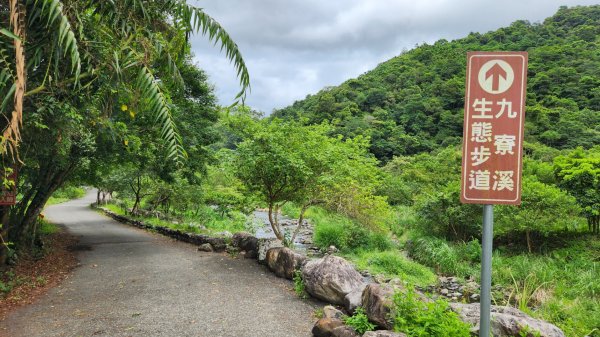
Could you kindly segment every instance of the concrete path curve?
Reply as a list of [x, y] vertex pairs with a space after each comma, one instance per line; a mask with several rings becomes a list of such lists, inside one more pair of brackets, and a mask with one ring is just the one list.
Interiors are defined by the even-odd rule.
[[80, 199], [49, 207], [44, 214], [52, 221], [65, 225], [70, 232], [81, 237], [79, 246], [82, 250], [79, 256], [81, 264], [62, 285], [52, 290], [36, 303], [18, 310], [1, 323], [0, 335], [15, 337], [94, 336], [131, 336], [264, 337], [308, 337], [315, 320], [312, 316], [316, 303], [299, 300], [291, 290], [293, 286], [289, 281], [277, 278], [253, 260], [235, 259], [223, 254], [197, 252], [195, 246], [174, 241], [162, 236], [120, 224], [91, 210], [89, 206], [95, 196], [93, 192]]

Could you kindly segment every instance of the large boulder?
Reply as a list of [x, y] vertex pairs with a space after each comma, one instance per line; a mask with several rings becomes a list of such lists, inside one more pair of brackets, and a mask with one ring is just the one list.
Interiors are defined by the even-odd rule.
[[231, 241], [233, 246], [238, 248], [242, 251], [246, 251], [245, 258], [256, 258], [258, 255], [258, 239], [252, 235], [248, 233], [244, 232], [239, 232], [232, 235]]
[[328, 255], [323, 258], [310, 261], [306, 263], [302, 269], [302, 275], [306, 291], [314, 297], [326, 301], [330, 303], [343, 305], [345, 296], [349, 293], [363, 286], [363, 277], [356, 271], [352, 265], [342, 258], [336, 256]]
[[[565, 337], [564, 333], [557, 327], [550, 323], [537, 319], [531, 317], [516, 308], [499, 306], [491, 306], [491, 325], [492, 335], [496, 337], [521, 336], [521, 331], [528, 331], [527, 337], [539, 336], [542, 337]], [[479, 303], [466, 304], [460, 303], [450, 303], [450, 307], [453, 311], [457, 312], [462, 320], [474, 326], [472, 331], [478, 333], [479, 329], [480, 309]]]
[[312, 330], [313, 336], [316, 337], [332, 337], [332, 331], [336, 328], [344, 325], [343, 321], [339, 319], [331, 318], [320, 318], [316, 323]]
[[348, 313], [352, 315], [356, 309], [357, 307], [362, 306], [362, 294], [367, 284], [365, 283], [360, 287], [347, 294], [344, 298], [344, 306]]
[[290, 279], [293, 279], [295, 272], [303, 265], [307, 258], [305, 256], [301, 255], [286, 247], [275, 247], [277, 248], [272, 248], [267, 251], [266, 259], [267, 265], [271, 271], [272, 271], [279, 277]]
[[393, 297], [395, 290], [393, 286], [386, 284], [371, 283], [367, 285], [362, 294], [362, 305], [369, 320], [384, 329], [391, 330], [393, 326], [393, 321], [391, 317], [391, 310], [393, 302]]
[[257, 252], [258, 262], [262, 264], [266, 264], [266, 256], [269, 249], [277, 247], [284, 247], [283, 243], [279, 240], [274, 238], [262, 238], [257, 240]]
[[369, 331], [365, 332], [362, 337], [406, 337], [406, 335], [402, 333], [390, 331], [388, 330], [380, 330], [378, 331]]

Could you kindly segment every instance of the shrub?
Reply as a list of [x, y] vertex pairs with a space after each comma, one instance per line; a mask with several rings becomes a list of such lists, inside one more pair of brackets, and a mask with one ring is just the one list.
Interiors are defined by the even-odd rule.
[[368, 331], [372, 331], [375, 329], [376, 325], [370, 322], [363, 308], [359, 306], [356, 309], [354, 315], [344, 318], [344, 323], [348, 325], [361, 335]]
[[314, 242], [317, 246], [321, 248], [325, 248], [333, 245], [341, 249], [345, 248], [344, 237], [344, 228], [341, 224], [335, 223], [324, 223], [316, 226], [314, 234]]
[[293, 279], [294, 285], [294, 290], [298, 297], [304, 299], [308, 298], [308, 295], [305, 288], [305, 284], [303, 280], [301, 271], [297, 270], [294, 273]]
[[411, 287], [404, 291], [399, 291], [394, 294], [393, 301], [392, 313], [394, 320], [394, 330], [400, 332], [406, 333], [409, 337], [420, 336], [470, 337], [470, 326], [466, 323], [461, 321], [458, 315], [449, 309], [447, 302], [440, 300], [429, 302], [422, 302], [416, 292]]
[[315, 245], [323, 249], [332, 245], [343, 251], [347, 252], [361, 250], [366, 250], [383, 251], [391, 248], [392, 244], [388, 234], [382, 231], [373, 231], [348, 218], [320, 210], [310, 212], [311, 219], [315, 224], [314, 241]]

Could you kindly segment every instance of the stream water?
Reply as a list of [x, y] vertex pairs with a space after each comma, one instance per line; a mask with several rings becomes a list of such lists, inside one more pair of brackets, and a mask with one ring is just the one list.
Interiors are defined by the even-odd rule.
[[[313, 235], [314, 229], [311, 223], [305, 220], [303, 225], [294, 241], [294, 249], [300, 251], [317, 251], [319, 250], [313, 246]], [[269, 222], [267, 211], [257, 210], [252, 213], [261, 225], [256, 228], [255, 236], [258, 238], [276, 238]], [[297, 228], [297, 220], [285, 216], [279, 215], [279, 222], [283, 231], [291, 236]]]

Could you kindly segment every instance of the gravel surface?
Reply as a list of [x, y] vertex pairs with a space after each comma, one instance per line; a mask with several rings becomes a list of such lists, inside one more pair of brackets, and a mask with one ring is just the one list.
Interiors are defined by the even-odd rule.
[[315, 320], [311, 315], [319, 303], [299, 300], [293, 292], [292, 282], [277, 278], [254, 260], [235, 259], [224, 254], [197, 252], [195, 246], [174, 241], [162, 236], [120, 224], [90, 209], [88, 205], [94, 201], [95, 193], [90, 191], [85, 198], [49, 207], [45, 213], [51, 221], [65, 225], [70, 232], [81, 237], [77, 247], [81, 264], [64, 283], [49, 292], [36, 303], [17, 310], [1, 323], [0, 336], [26, 337], [43, 336], [157, 336], [282, 337], [308, 337]]

